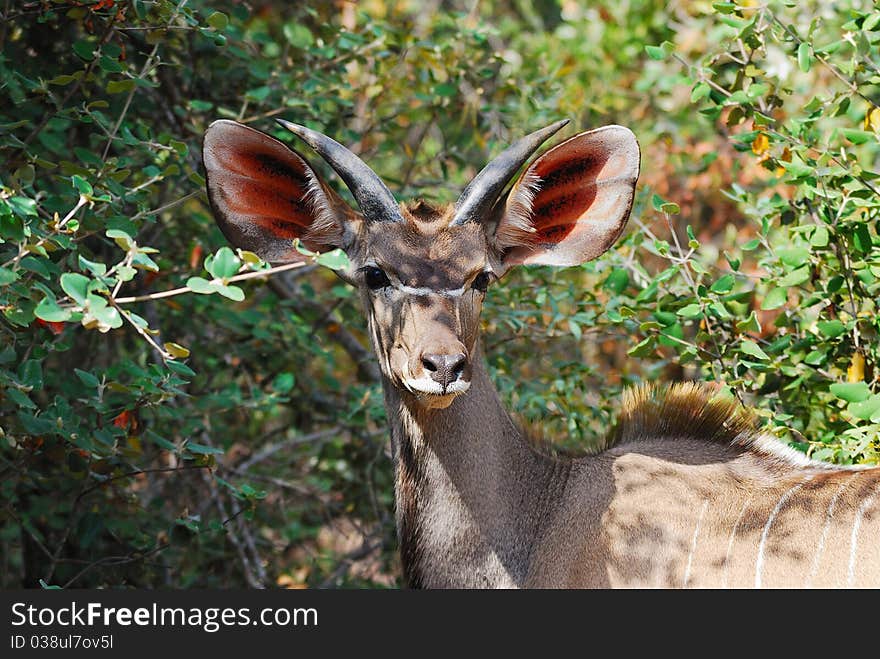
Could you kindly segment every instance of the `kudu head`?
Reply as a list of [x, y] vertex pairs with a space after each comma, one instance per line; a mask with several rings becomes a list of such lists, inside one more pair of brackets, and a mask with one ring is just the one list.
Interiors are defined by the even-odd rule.
[[218, 225], [231, 243], [276, 263], [305, 259], [292, 245], [297, 237], [312, 251], [342, 248], [352, 265], [340, 275], [359, 289], [367, 317], [370, 335], [382, 372], [393, 386], [428, 407], [445, 407], [469, 389], [483, 299], [488, 287], [516, 264], [577, 265], [605, 252], [622, 233], [631, 208], [639, 167], [639, 147], [631, 130], [615, 125], [577, 134], [536, 158], [504, 193], [510, 181], [541, 144], [568, 122], [560, 121], [520, 139], [494, 159], [471, 181], [455, 204], [439, 207], [420, 201], [399, 205], [383, 182], [360, 158], [332, 139], [305, 127], [279, 121], [327, 161], [349, 188], [360, 209], [357, 213], [323, 181], [302, 155], [264, 133], [232, 121], [220, 120], [209, 126], [203, 143], [209, 199]]

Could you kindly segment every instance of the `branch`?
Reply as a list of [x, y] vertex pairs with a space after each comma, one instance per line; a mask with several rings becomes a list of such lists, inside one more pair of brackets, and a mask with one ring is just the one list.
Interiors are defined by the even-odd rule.
[[[263, 277], [302, 267], [306, 264], [303, 262], [296, 262], [273, 267], [263, 270], [254, 271], [229, 277], [224, 282], [230, 283]], [[188, 286], [182, 287], [165, 291], [136, 296], [117, 298], [115, 304], [127, 304], [144, 301], [160, 299], [193, 292], [195, 292]]]

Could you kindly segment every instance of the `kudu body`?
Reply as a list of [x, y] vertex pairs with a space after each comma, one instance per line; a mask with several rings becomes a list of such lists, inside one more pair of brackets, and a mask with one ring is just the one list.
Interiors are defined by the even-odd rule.
[[573, 136], [534, 160], [505, 193], [509, 181], [545, 140], [565, 125], [563, 121], [521, 139], [490, 163], [469, 185], [455, 205], [438, 208], [422, 202], [398, 204], [382, 182], [360, 159], [325, 135], [281, 121], [334, 167], [361, 207], [357, 213], [324, 184], [302, 156], [275, 139], [234, 122], [218, 120], [206, 131], [204, 154], [210, 201], [220, 228], [231, 242], [277, 263], [304, 258], [291, 245], [297, 237], [313, 250], [344, 249], [352, 266], [340, 275], [358, 288], [381, 369], [396, 473], [396, 511], [403, 568], [409, 585], [419, 587], [744, 586], [880, 586], [880, 470], [840, 468], [814, 462], [757, 431], [748, 414], [696, 384], [674, 385], [664, 392], [644, 387], [628, 392], [618, 427], [604, 451], [576, 458], [553, 457], [541, 451], [509, 417], [487, 375], [480, 352], [479, 315], [486, 288], [516, 264], [575, 265], [607, 251], [622, 232], [630, 212], [639, 165], [639, 148], [631, 131], [615, 125]]

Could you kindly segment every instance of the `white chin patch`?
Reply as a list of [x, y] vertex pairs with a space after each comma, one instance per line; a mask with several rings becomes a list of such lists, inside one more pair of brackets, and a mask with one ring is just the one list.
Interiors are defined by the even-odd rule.
[[424, 377], [420, 378], [408, 378], [403, 382], [408, 390], [417, 395], [454, 396], [466, 392], [470, 386], [470, 382], [466, 382], [457, 380], [449, 384], [444, 391], [442, 385], [429, 377]]

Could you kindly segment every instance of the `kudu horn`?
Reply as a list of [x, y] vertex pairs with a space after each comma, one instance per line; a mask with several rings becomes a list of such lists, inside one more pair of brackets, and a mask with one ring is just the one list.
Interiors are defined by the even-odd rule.
[[280, 119], [275, 119], [278, 124], [297, 135], [318, 153], [337, 173], [352, 193], [364, 216], [369, 221], [404, 222], [397, 203], [390, 191], [374, 171], [355, 154], [335, 140], [309, 128]]
[[506, 149], [488, 164], [483, 169], [467, 186], [456, 203], [455, 215], [451, 224], [456, 225], [472, 221], [481, 221], [488, 216], [504, 188], [513, 176], [541, 145], [545, 141], [567, 124], [570, 120], [561, 120], [521, 138]]

